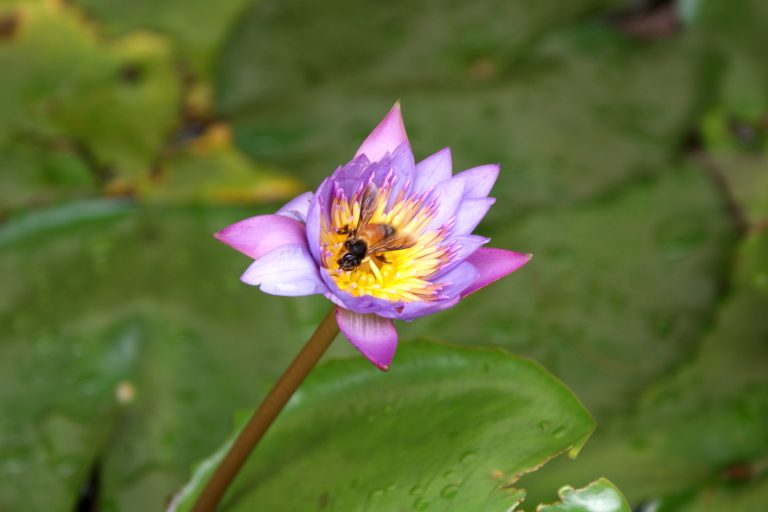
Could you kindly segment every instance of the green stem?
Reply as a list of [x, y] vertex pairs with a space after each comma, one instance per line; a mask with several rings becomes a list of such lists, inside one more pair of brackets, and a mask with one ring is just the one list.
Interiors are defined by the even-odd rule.
[[193, 507], [193, 512], [213, 512], [224, 494], [255, 447], [267, 431], [284, 406], [316, 364], [340, 331], [335, 322], [335, 306], [326, 316], [302, 349], [260, 405], [236, 439]]

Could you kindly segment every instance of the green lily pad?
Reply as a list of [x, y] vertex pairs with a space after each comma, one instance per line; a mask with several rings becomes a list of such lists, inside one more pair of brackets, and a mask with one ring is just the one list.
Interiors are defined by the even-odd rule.
[[334, 168], [350, 160], [357, 145], [397, 98], [402, 100], [405, 121], [419, 159], [446, 146], [451, 147], [457, 170], [489, 162], [502, 162], [503, 171], [494, 194], [513, 212], [588, 198], [613, 189], [634, 178], [661, 173], [693, 105], [692, 65], [687, 51], [678, 39], [647, 46], [628, 41], [604, 23], [582, 21], [586, 14], [608, 3], [599, 1], [559, 2], [497, 1], [414, 6], [412, 2], [386, 2], [369, 5], [347, 0], [320, 4], [304, 0], [278, 1], [266, 0], [248, 11], [221, 51], [216, 91], [218, 111], [232, 121], [238, 143], [258, 160], [297, 170], [308, 182], [317, 182]]
[[[106, 510], [160, 509], [172, 491], [182, 485], [191, 464], [213, 450], [230, 429], [231, 411], [256, 403], [312, 331], [328, 306], [322, 298], [293, 299], [270, 297], [236, 280], [249, 260], [212, 239], [211, 233], [254, 212], [244, 209], [140, 209], [128, 202], [103, 200], [78, 203], [13, 217], [0, 228], [0, 272], [4, 277], [0, 313], [0, 369], [0, 479], [16, 482], [0, 489], [0, 510], [72, 510], [77, 491], [97, 457], [101, 462], [102, 503]], [[337, 354], [353, 351], [341, 342], [332, 350]]]
[[[73, 510], [80, 483], [87, 477], [89, 469], [106, 445], [121, 408], [115, 394], [121, 380], [128, 376], [135, 362], [135, 348], [138, 325], [128, 322], [107, 327], [95, 327], [86, 339], [75, 332], [57, 335], [51, 332], [25, 337], [17, 336], [20, 331], [31, 332], [32, 328], [22, 325], [33, 319], [18, 315], [9, 324], [6, 312], [3, 319], [10, 328], [11, 333], [4, 332], [0, 345], [2, 380], [0, 395], [0, 440], [0, 478], [13, 484], [0, 488], [0, 507], [9, 510]], [[47, 492], [38, 492], [42, 485]]]
[[93, 26], [84, 21], [77, 11], [61, 2], [30, 2], [0, 9], [0, 15], [13, 17], [18, 25], [12, 36], [0, 43], [0, 68], [14, 71], [0, 75], [0, 147], [10, 143], [34, 144], [42, 152], [66, 151], [77, 156], [91, 171], [94, 180], [103, 185], [118, 176], [128, 178], [148, 171], [162, 146], [169, 131], [175, 125], [180, 97], [179, 79], [174, 69], [172, 53], [164, 39], [145, 33], [136, 33], [108, 43], [101, 40]]
[[711, 485], [724, 484], [724, 470], [734, 464], [754, 466], [757, 473], [768, 454], [768, 440], [765, 435], [768, 425], [768, 353], [765, 342], [768, 337], [768, 295], [754, 285], [752, 277], [758, 260], [765, 270], [768, 259], [753, 259], [752, 252], [765, 244], [766, 234], [760, 234], [746, 240], [736, 255], [737, 266], [731, 279], [734, 288], [723, 300], [710, 331], [697, 344], [695, 354], [668, 375], [662, 376], [645, 390], [631, 411], [606, 422], [582, 453], [578, 464], [566, 464], [556, 461], [524, 482], [536, 498], [546, 497], [556, 482], [585, 482], [603, 474], [622, 488], [633, 503], [648, 502], [672, 496], [702, 492], [702, 500]]
[[0, 216], [6, 215], [31, 204], [49, 204], [66, 198], [85, 197], [95, 194], [97, 188], [89, 169], [78, 155], [66, 148], [42, 148], [31, 141], [0, 141], [0, 155], [2, 155], [2, 169], [0, 173]]
[[243, 152], [233, 145], [228, 127], [224, 124], [214, 124], [200, 137], [170, 152], [160, 162], [154, 176], [146, 176], [138, 183], [137, 194], [141, 199], [162, 204], [192, 203], [215, 204], [257, 204], [282, 200], [295, 196], [305, 191], [301, 184], [281, 171], [254, 164]]
[[186, 65], [207, 79], [219, 46], [240, 12], [251, 0], [227, 0], [212, 2], [205, 0], [177, 0], [158, 2], [150, 0], [140, 0], [129, 2], [117, 0], [76, 0], [72, 3], [80, 6], [112, 36], [121, 36], [133, 31], [142, 30], [151, 30], [167, 36]]
[[[393, 510], [406, 505], [418, 510], [484, 510], [487, 503], [514, 505], [524, 494], [512, 486], [521, 474], [535, 469], [557, 454], [568, 451], [575, 456], [594, 428], [593, 420], [571, 392], [534, 362], [515, 357], [501, 351], [470, 349], [419, 342], [401, 344], [391, 371], [384, 375], [361, 358], [332, 362], [316, 370], [295, 395], [243, 469], [221, 504], [221, 510], [297, 510], [311, 506], [341, 510]], [[176, 510], [188, 510], [214, 464], [206, 463], [179, 498]], [[221, 456], [220, 452], [211, 457], [214, 462]]]

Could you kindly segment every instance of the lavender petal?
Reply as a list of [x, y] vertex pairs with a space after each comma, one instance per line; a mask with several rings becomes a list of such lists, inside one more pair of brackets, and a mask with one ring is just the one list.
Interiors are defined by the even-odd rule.
[[502, 249], [494, 248], [480, 248], [466, 260], [478, 269], [479, 274], [476, 280], [467, 288], [462, 293], [462, 297], [466, 296], [496, 281], [517, 270], [526, 264], [532, 258], [532, 254], [519, 253]]
[[258, 259], [277, 248], [287, 245], [299, 245], [306, 246], [307, 242], [304, 224], [292, 218], [281, 215], [263, 215], [246, 219], [231, 225], [213, 235], [217, 239], [254, 259]]
[[242, 281], [250, 285], [259, 286], [262, 291], [273, 295], [292, 296], [299, 296], [323, 293], [327, 290], [320, 277], [315, 263], [304, 245], [287, 245], [276, 249], [263, 256], [252, 264], [241, 277]]
[[337, 323], [340, 329], [353, 345], [367, 358], [381, 370], [387, 370], [391, 364], [397, 345], [398, 339], [397, 332], [391, 320], [380, 317], [374, 314], [361, 314], [337, 307], [336, 316]]
[[397, 102], [374, 130], [369, 135], [362, 144], [354, 156], [365, 155], [371, 162], [375, 162], [382, 158], [386, 153], [392, 153], [400, 145], [408, 140], [403, 121], [399, 102]]

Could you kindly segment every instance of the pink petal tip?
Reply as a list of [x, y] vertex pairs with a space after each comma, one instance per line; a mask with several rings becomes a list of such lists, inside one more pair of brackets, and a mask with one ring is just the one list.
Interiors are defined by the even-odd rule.
[[380, 317], [374, 314], [360, 314], [338, 307], [336, 313], [336, 320], [340, 329], [353, 345], [359, 351], [378, 368], [383, 371], [388, 370], [394, 356], [398, 341], [397, 332], [391, 319]]
[[261, 215], [240, 221], [225, 228], [213, 235], [218, 240], [245, 254], [255, 260], [277, 248], [288, 245], [301, 245], [306, 246], [306, 229], [304, 224], [294, 219], [281, 215]]
[[478, 270], [479, 275], [475, 282], [462, 292], [462, 297], [466, 296], [496, 281], [517, 270], [529, 262], [533, 256], [532, 254], [520, 253], [503, 249], [493, 248], [478, 248], [466, 261], [472, 264]]
[[375, 162], [381, 159], [386, 153], [390, 153], [403, 143], [408, 141], [402, 117], [399, 100], [373, 131], [368, 136], [357, 151], [355, 157], [365, 154], [369, 161]]

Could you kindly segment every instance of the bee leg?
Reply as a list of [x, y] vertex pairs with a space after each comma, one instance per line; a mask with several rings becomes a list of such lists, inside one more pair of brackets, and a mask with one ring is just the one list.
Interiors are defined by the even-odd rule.
[[349, 234], [349, 226], [347, 225], [340, 228], [336, 229], [336, 233], [344, 235]]
[[383, 254], [377, 254], [376, 257], [376, 259], [380, 261], [381, 263], [388, 264], [391, 262], [387, 260]]

